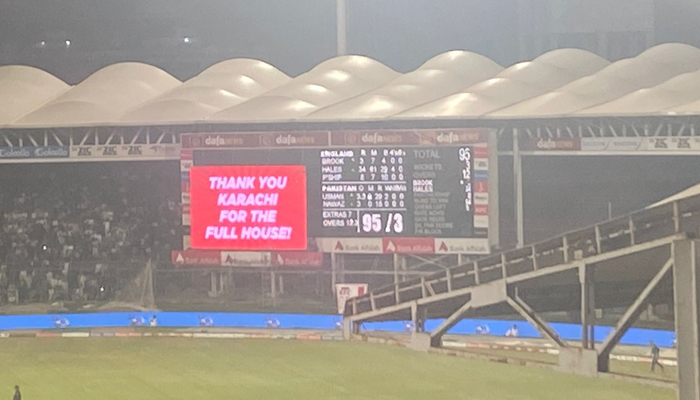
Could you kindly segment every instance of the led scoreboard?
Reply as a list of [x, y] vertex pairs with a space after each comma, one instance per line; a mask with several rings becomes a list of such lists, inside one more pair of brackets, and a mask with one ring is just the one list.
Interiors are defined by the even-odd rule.
[[322, 203], [322, 223], [321, 236], [385, 236], [472, 237], [487, 232], [479, 232], [474, 228], [473, 219], [474, 214], [473, 147], [465, 146], [454, 148], [367, 147], [356, 149], [320, 150], [321, 174], [320, 192]]
[[[488, 131], [477, 129], [454, 130], [350, 131], [319, 132], [190, 134], [182, 136], [183, 224], [192, 225], [191, 238], [192, 248], [219, 248], [224, 250], [273, 249], [299, 249], [308, 243], [292, 236], [287, 240], [228, 240], [212, 234], [228, 230], [259, 229], [262, 233], [277, 228], [277, 221], [264, 220], [253, 227], [251, 221], [243, 221], [235, 228], [227, 228], [231, 215], [261, 215], [264, 207], [222, 200], [257, 195], [253, 185], [245, 191], [232, 184], [215, 192], [213, 183], [201, 180], [216, 175], [217, 179], [244, 180], [265, 179], [267, 175], [281, 179], [296, 171], [294, 177], [304, 176], [305, 182], [283, 189], [279, 198], [284, 200], [283, 211], [269, 205], [275, 216], [294, 223], [294, 231], [309, 236], [308, 246], [329, 252], [382, 253], [487, 253], [489, 249], [489, 203], [495, 196], [489, 196], [489, 160]], [[205, 168], [209, 174], [192, 173]], [[209, 199], [206, 204], [198, 200]]]

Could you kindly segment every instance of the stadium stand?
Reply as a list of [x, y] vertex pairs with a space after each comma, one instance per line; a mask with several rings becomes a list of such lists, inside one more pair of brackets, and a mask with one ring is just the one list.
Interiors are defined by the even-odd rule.
[[81, 164], [17, 166], [5, 166], [0, 173], [4, 189], [0, 196], [2, 215], [0, 237], [0, 304], [7, 302], [51, 302], [63, 300], [108, 300], [118, 285], [117, 278], [128, 279], [132, 274], [115, 272], [136, 265], [143, 266], [145, 260], [169, 258], [169, 252], [178, 244], [177, 225], [179, 214], [176, 194], [170, 193], [176, 184], [162, 178], [171, 174], [164, 173], [171, 164], [150, 164], [147, 169], [138, 163], [129, 163], [116, 168], [107, 164]]

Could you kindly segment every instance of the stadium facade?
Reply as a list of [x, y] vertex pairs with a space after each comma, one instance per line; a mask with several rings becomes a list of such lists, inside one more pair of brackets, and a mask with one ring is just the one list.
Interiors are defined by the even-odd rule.
[[[120, 63], [103, 68], [73, 87], [43, 71], [27, 66], [0, 66], [0, 134], [4, 148], [0, 154], [0, 162], [44, 162], [106, 159], [179, 159], [180, 134], [193, 133], [266, 131], [270, 132], [391, 129], [484, 128], [495, 130], [498, 159], [491, 167], [501, 166], [500, 204], [491, 208], [514, 221], [491, 226], [503, 246], [526, 241], [523, 198], [531, 185], [523, 183], [524, 157], [535, 161], [539, 155], [669, 155], [696, 154], [699, 143], [684, 138], [694, 136], [700, 101], [697, 88], [700, 84], [700, 50], [687, 45], [670, 43], [656, 46], [632, 58], [611, 63], [588, 51], [562, 48], [505, 68], [483, 56], [465, 51], [451, 51], [434, 57], [412, 72], [400, 74], [374, 60], [360, 56], [343, 56], [325, 61], [302, 75], [290, 78], [273, 66], [258, 60], [234, 59], [215, 64], [184, 83], [154, 66], [136, 63]], [[600, 219], [601, 214], [587, 216], [566, 230]], [[527, 242], [551, 235], [533, 232]], [[622, 207], [618, 213], [639, 207]], [[105, 146], [100, 154], [94, 146]]]
[[[368, 134], [372, 139], [418, 137], [415, 143], [440, 145], [441, 137], [458, 138], [448, 144], [465, 144], [487, 150], [481, 161], [488, 180], [484, 190], [488, 250], [511, 244], [526, 245], [524, 195], [529, 182], [523, 170], [529, 158], [561, 156], [659, 156], [700, 155], [700, 139], [696, 134], [700, 111], [700, 49], [673, 43], [656, 46], [632, 58], [611, 63], [592, 53], [574, 49], [555, 50], [506, 68], [483, 56], [464, 51], [452, 51], [434, 57], [414, 71], [402, 75], [372, 59], [360, 56], [342, 56], [324, 62], [300, 76], [290, 77], [261, 60], [235, 59], [216, 64], [184, 83], [156, 67], [135, 63], [120, 63], [102, 69], [73, 87], [44, 72], [27, 66], [0, 66], [0, 163], [179, 159], [184, 173], [192, 164], [192, 151], [209, 148], [305, 147], [315, 137], [333, 147], [336, 135], [345, 139], [339, 146], [355, 144]], [[351, 247], [354, 255], [391, 253], [395, 288], [414, 270], [460, 265], [480, 251], [438, 252], [439, 243], [425, 244], [431, 251], [397, 251], [401, 239], [380, 242], [378, 252], [356, 241], [352, 246], [318, 243], [316, 249], [331, 254], [334, 278], [341, 280], [348, 260], [343, 249]], [[697, 375], [697, 306], [681, 310], [694, 327], [683, 332], [684, 342], [695, 340], [695, 367], [683, 367]], [[695, 245], [683, 242], [672, 246], [674, 257], [696, 272]], [[684, 288], [682, 295], [697, 303], [697, 276], [694, 284]], [[257, 145], [246, 144], [245, 134], [255, 138]], [[592, 238], [600, 247], [600, 233], [594, 230]], [[430, 296], [429, 290], [421, 284], [421, 297]], [[188, 206], [188, 192], [183, 189], [183, 206]], [[698, 390], [697, 378], [686, 390]], [[533, 245], [533, 261], [541, 256]], [[660, 281], [671, 266], [664, 264]], [[396, 288], [396, 304], [401, 302]]]

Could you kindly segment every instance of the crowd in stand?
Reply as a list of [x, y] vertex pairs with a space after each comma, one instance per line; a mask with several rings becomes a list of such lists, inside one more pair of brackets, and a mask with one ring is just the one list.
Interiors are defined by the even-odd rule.
[[64, 300], [107, 300], [119, 286], [119, 279], [128, 279], [130, 271], [139, 271], [148, 259], [158, 260], [169, 256], [171, 249], [177, 247], [182, 235], [178, 230], [179, 220], [177, 165], [167, 162], [144, 162], [140, 163], [83, 163], [47, 165], [0, 165], [0, 303], [53, 302]]

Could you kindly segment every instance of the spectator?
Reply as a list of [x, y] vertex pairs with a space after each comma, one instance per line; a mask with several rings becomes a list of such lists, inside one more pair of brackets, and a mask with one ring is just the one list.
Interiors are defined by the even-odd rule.
[[[148, 258], [169, 258], [170, 251], [178, 242], [179, 208], [173, 199], [178, 191], [177, 175], [165, 170], [177, 167], [169, 163], [81, 164], [7, 166], [0, 174], [3, 190], [0, 196], [0, 304], [8, 302], [11, 296], [10, 289], [17, 288], [19, 302], [73, 300], [105, 300], [114, 293], [117, 278], [107, 265], [140, 265]], [[172, 182], [162, 178], [172, 176]]]
[[660, 362], [660, 348], [652, 341], [650, 341], [651, 353], [652, 357], [651, 366], [651, 372], [655, 371], [655, 367], [658, 366], [661, 368], [662, 372], [664, 371], [664, 367], [663, 366]]
[[518, 336], [518, 328], [516, 324], [514, 324], [506, 333], [506, 337], [510, 337], [517, 338]]

